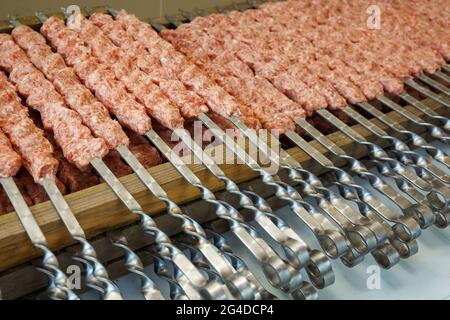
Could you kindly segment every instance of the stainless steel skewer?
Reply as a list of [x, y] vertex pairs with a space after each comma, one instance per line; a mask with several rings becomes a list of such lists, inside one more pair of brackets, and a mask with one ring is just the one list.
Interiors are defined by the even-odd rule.
[[391, 109], [400, 114], [409, 120], [420, 126], [426, 127], [431, 136], [444, 142], [447, 143], [450, 141], [450, 136], [447, 135], [442, 129], [435, 125], [427, 122], [418, 117], [388, 98], [383, 96], [376, 99]]
[[[169, 292], [171, 300], [196, 300], [213, 299], [214, 297], [221, 296], [223, 292], [221, 287], [218, 295], [200, 288], [195, 287], [189, 280], [184, 273], [177, 268], [177, 267], [172, 261], [168, 260], [163, 256], [158, 254], [153, 250], [149, 251], [149, 253], [153, 255], [154, 261], [154, 267], [155, 273], [169, 284]], [[207, 278], [202, 274], [203, 277]]]
[[[230, 289], [230, 287], [226, 285], [223, 278], [217, 271], [212, 268], [199, 249], [193, 245], [188, 244], [186, 240], [184, 235], [181, 235], [175, 239], [175, 240], [183, 251], [188, 253], [188, 256], [195, 266], [205, 274], [210, 282], [215, 283], [216, 285], [221, 287], [224, 295], [224, 300], [235, 300], [237, 299], [242, 300], [243, 296], [248, 295], [254, 298], [254, 294], [252, 288], [247, 280], [243, 277], [241, 278], [245, 280], [240, 287], [236, 287]], [[246, 294], [246, 290], [249, 292]]]
[[409, 94], [405, 92], [401, 92], [398, 96], [408, 103], [410, 105], [414, 107], [418, 110], [422, 112], [430, 118], [431, 118], [440, 122], [445, 130], [450, 131], [450, 119], [446, 117], [440, 115], [436, 112]]
[[[414, 180], [416, 177], [402, 164], [399, 161], [389, 157], [385, 151], [380, 147], [370, 142], [363, 137], [332, 114], [325, 110], [320, 110], [316, 112], [326, 119], [337, 128], [356, 142], [368, 147], [381, 173], [392, 177], [396, 180], [400, 178], [396, 175], [402, 176], [401, 182], [415, 185]], [[395, 192], [391, 187], [386, 184], [384, 184], [385, 195], [389, 197], [403, 210], [406, 215], [411, 214], [415, 217], [419, 217], [418, 220], [422, 228], [427, 228], [435, 222], [435, 216], [430, 208], [423, 204], [418, 204], [416, 205], [406, 198]], [[414, 198], [415, 193], [409, 196]]]
[[214, 244], [225, 254], [236, 269], [247, 278], [252, 288], [255, 293], [255, 300], [266, 300], [274, 298], [259, 282], [250, 270], [244, 260], [243, 260], [233, 253], [232, 248], [228, 245], [224, 236], [217, 232], [213, 230], [213, 226], [207, 226], [205, 229], [209, 237]]
[[430, 86], [448, 96], [450, 96], [450, 89], [449, 89], [433, 79], [428, 76], [424, 75], [421, 75], [417, 77], [417, 78], [426, 84]]
[[68, 280], [65, 274], [60, 268], [57, 258], [49, 248], [46, 238], [26, 203], [17, 186], [13, 178], [0, 178], [0, 182], [8, 196], [15, 210], [20, 221], [32, 243], [43, 255], [42, 264], [37, 269], [47, 275], [49, 279], [49, 286], [47, 291], [50, 298], [56, 300], [78, 300], [79, 298], [68, 286]]
[[265, 243], [256, 242], [250, 233], [252, 230], [247, 228], [247, 225], [240, 223], [242, 222], [235, 218], [239, 216], [236, 209], [229, 205], [228, 203], [217, 200], [213, 193], [209, 189], [205, 187], [196, 175], [185, 165], [183, 161], [159, 136], [153, 129], [146, 133], [146, 137], [151, 141], [189, 183], [196, 187], [202, 192], [202, 196], [205, 201], [216, 206], [216, 213], [218, 217], [226, 220], [230, 225], [232, 231], [240, 241], [246, 243], [247, 248], [251, 248], [251, 252], [255, 255], [259, 257], [263, 265], [263, 269], [267, 278], [271, 284], [277, 287], [285, 287], [292, 281], [296, 279], [296, 277], [276, 254], [269, 247], [266, 251], [260, 246]]
[[140, 278], [141, 284], [141, 291], [145, 300], [165, 300], [160, 290], [156, 286], [154, 282], [146, 275], [144, 271], [144, 267], [141, 260], [138, 255], [129, 248], [127, 238], [119, 231], [113, 231], [109, 233], [109, 238], [112, 244], [118, 248], [122, 250], [125, 255], [125, 265], [128, 271], [134, 274]]
[[450, 76], [447, 75], [441, 71], [438, 71], [434, 73], [435, 76], [449, 84], [450, 84]]
[[[280, 244], [288, 260], [295, 269], [300, 269], [309, 264], [310, 257], [308, 251], [308, 245], [298, 236], [296, 236], [294, 231], [280, 218], [272, 214], [269, 206], [270, 213], [267, 209], [262, 211], [253, 205], [252, 196], [257, 202], [261, 203], [265, 202], [262, 198], [255, 194], [240, 190], [238, 186], [231, 180], [224, 173], [215, 163], [190, 136], [185, 130], [177, 130], [175, 132], [188, 147], [216, 177], [225, 183], [226, 189], [229, 193], [237, 195], [240, 199], [241, 206], [252, 211], [255, 216], [255, 222], [271, 236], [276, 242]], [[331, 267], [325, 275], [320, 274], [320, 279], [317, 279], [317, 275], [313, 275], [311, 280], [315, 283], [322, 287], [330, 285], [335, 281]], [[312, 269], [312, 261], [310, 267]], [[316, 269], [320, 270], [316, 265]]]
[[405, 81], [405, 84], [424, 95], [425, 96], [447, 107], [450, 107], [450, 101], [449, 101], [443, 97], [420, 85], [416, 82], [410, 79]]
[[[424, 198], [422, 194], [416, 192], [412, 197], [416, 199], [419, 203], [425, 200], [429, 202], [433, 210], [445, 210], [449, 205], [447, 200], [450, 195], [448, 187], [429, 174], [433, 175], [436, 177], [446, 177], [445, 173], [435, 166], [425, 157], [415, 152], [410, 150], [408, 146], [402, 141], [394, 137], [389, 135], [383, 130], [349, 107], [344, 110], [344, 113], [359, 123], [368, 130], [380, 138], [388, 140], [392, 144], [394, 149], [393, 152], [403, 163], [411, 165], [419, 175], [423, 177], [432, 184], [433, 188], [439, 191], [440, 196], [434, 197], [433, 195], [429, 195], [428, 199], [421, 199]], [[408, 186], [399, 184], [398, 185], [403, 191]], [[444, 181], [448, 181], [446, 179], [442, 178]], [[414, 190], [408, 190], [409, 193]]]
[[[389, 223], [385, 221], [381, 218], [373, 211], [369, 211], [367, 214], [369, 217], [376, 220], [384, 226], [387, 232], [389, 241], [392, 246], [396, 251], [401, 259], [405, 259], [409, 258], [417, 253], [419, 248], [417, 241], [418, 240], [414, 240], [409, 242], [403, 242], [398, 240], [396, 236]], [[390, 261], [382, 257], [378, 257], [383, 261]], [[392, 259], [396, 259], [396, 257], [392, 257]], [[390, 266], [387, 263], [386, 266]]]
[[[109, 169], [100, 158], [91, 162], [92, 165], [130, 212], [138, 215], [141, 219], [141, 225], [145, 232], [155, 238], [160, 253], [166, 256], [166, 259], [172, 259], [177, 266], [196, 287], [204, 287], [208, 285], [206, 280], [202, 275], [183, 254], [180, 250], [171, 244], [170, 239], [156, 224], [153, 219], [144, 213], [140, 205]], [[184, 231], [190, 234], [190, 236], [195, 238], [205, 251], [212, 252], [211, 256], [215, 255], [215, 250], [204, 237], [202, 233], [201, 228], [195, 221], [185, 216], [177, 205], [169, 199], [166, 193], [140, 163], [127, 147], [123, 146], [119, 146], [117, 150], [121, 156], [130, 166], [149, 190], [155, 193], [158, 198], [162, 200], [167, 204], [169, 214], [183, 221]], [[47, 16], [39, 12], [35, 14], [43, 23], [47, 18]], [[213, 291], [217, 291], [215, 288], [207, 287]]]
[[[277, 176], [269, 173], [258, 165], [256, 161], [252, 158], [237, 144], [226, 136], [226, 135], [206, 114], [200, 114], [200, 118], [207, 127], [211, 129], [212, 133], [219, 139], [243, 161], [253, 170], [259, 173], [266, 184], [276, 188], [278, 197], [289, 202], [294, 213], [298, 212], [299, 202], [297, 201], [302, 201], [299, 195], [293, 188], [286, 184], [281, 182]], [[354, 225], [352, 221], [337, 211], [331, 218], [340, 225], [342, 229], [346, 231], [346, 234], [358, 252], [363, 254], [377, 247], [377, 241], [384, 241], [385, 231], [377, 228], [375, 233], [364, 225]]]
[[436, 147], [431, 145], [422, 137], [418, 134], [406, 129], [402, 126], [374, 107], [368, 103], [361, 103], [357, 105], [362, 109], [366, 111], [386, 125], [401, 134], [408, 136], [414, 146], [424, 150], [429, 154], [436, 160], [442, 163], [448, 168], [450, 168], [450, 158], [441, 150]]
[[69, 206], [52, 178], [47, 177], [40, 181], [54, 207], [69, 232], [76, 241], [80, 243], [82, 248], [80, 254], [76, 259], [77, 260], [84, 263], [88, 270], [86, 277], [89, 286], [100, 292], [105, 300], [122, 300], [122, 297], [117, 286], [110, 280], [106, 269], [97, 258], [94, 247], [89, 243], [83, 230]]

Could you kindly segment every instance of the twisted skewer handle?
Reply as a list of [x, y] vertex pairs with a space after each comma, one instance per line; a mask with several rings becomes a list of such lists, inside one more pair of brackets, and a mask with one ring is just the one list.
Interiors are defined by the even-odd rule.
[[109, 238], [113, 245], [119, 248], [124, 252], [125, 256], [125, 265], [128, 271], [134, 274], [140, 278], [141, 282], [141, 291], [143, 295], [146, 300], [164, 300], [164, 298], [159, 290], [156, 286], [154, 282], [145, 274], [144, 267], [141, 260], [135, 252], [129, 248], [127, 240], [124, 235], [117, 231], [109, 234]]

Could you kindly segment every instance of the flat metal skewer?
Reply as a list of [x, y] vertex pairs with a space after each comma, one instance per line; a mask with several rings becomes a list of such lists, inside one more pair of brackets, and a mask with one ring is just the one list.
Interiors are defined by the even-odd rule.
[[396, 103], [387, 97], [383, 96], [378, 98], [377, 100], [386, 106], [418, 125], [427, 128], [431, 136], [442, 141], [446, 143], [450, 142], [450, 137], [441, 129], [437, 126], [433, 124], [427, 122], [418, 117]]
[[450, 119], [446, 117], [440, 115], [436, 112], [409, 94], [405, 92], [401, 92], [398, 96], [408, 103], [410, 105], [422, 112], [427, 116], [432, 119], [439, 121], [442, 125], [443, 129], [450, 131]]
[[[163, 255], [166, 255], [166, 259], [172, 259], [177, 266], [178, 269], [185, 273], [186, 277], [196, 287], [215, 292], [219, 292], [215, 288], [209, 287], [205, 289], [208, 285], [206, 280], [203, 276], [188, 259], [184, 256], [182, 252], [171, 243], [170, 239], [156, 224], [153, 219], [144, 213], [140, 205], [109, 169], [101, 159], [97, 159], [91, 162], [91, 164], [105, 181], [130, 212], [138, 215], [141, 219], [141, 226], [147, 234], [153, 236], [156, 241], [158, 252]], [[183, 221], [184, 231], [189, 233], [193, 237], [202, 245], [205, 250], [209, 250], [210, 246], [201, 231], [201, 227], [194, 221], [184, 216], [178, 206], [170, 200], [164, 191], [139, 162], [126, 146], [119, 146], [117, 150], [121, 156], [130, 166], [149, 190], [156, 193], [158, 197], [167, 203], [169, 214]], [[41, 13], [36, 13], [36, 15], [43, 23], [48, 17]], [[63, 10], [66, 16], [69, 13], [65, 10]]]
[[438, 71], [433, 74], [434, 76], [435, 74], [435, 76], [449, 84], [450, 84], [450, 76], [447, 75], [441, 71]]
[[37, 269], [48, 276], [50, 284], [47, 290], [50, 298], [54, 300], [79, 300], [79, 298], [68, 286], [68, 280], [65, 274], [60, 268], [57, 258], [49, 248], [46, 238], [26, 203], [17, 186], [13, 178], [0, 178], [0, 182], [8, 196], [13, 206], [20, 221], [33, 245], [43, 253], [42, 267], [40, 265]]
[[207, 226], [205, 229], [209, 237], [214, 244], [225, 254], [236, 269], [247, 278], [252, 288], [255, 293], [255, 300], [266, 300], [274, 298], [259, 282], [250, 270], [244, 260], [243, 260], [233, 253], [232, 248], [228, 245], [224, 236], [219, 233], [214, 231], [213, 227]]
[[[212, 132], [217, 138], [224, 142], [227, 147], [231, 150], [253, 170], [260, 173], [265, 183], [277, 189], [277, 196], [289, 202], [294, 213], [297, 213], [299, 205], [298, 201], [302, 201], [300, 195], [294, 191], [290, 186], [281, 182], [277, 177], [269, 173], [259, 166], [256, 161], [252, 158], [237, 144], [233, 141], [205, 114], [200, 114], [199, 118]], [[362, 223], [358, 225], [358, 223], [354, 224], [354, 221], [350, 220], [346, 216], [342, 216], [338, 210], [330, 218], [338, 224], [346, 231], [346, 234], [359, 254], [364, 254], [368, 251], [375, 249], [378, 241], [385, 241], [385, 231], [378, 227], [375, 233], [368, 228]]]
[[86, 277], [89, 286], [101, 292], [104, 299], [107, 300], [123, 300], [122, 296], [117, 286], [110, 280], [106, 269], [97, 258], [94, 247], [89, 243], [83, 230], [76, 218], [57, 186], [55, 181], [51, 177], [46, 177], [40, 182], [49, 197], [52, 204], [71, 235], [75, 240], [81, 244], [82, 247], [80, 255], [75, 259], [85, 264], [88, 271]]
[[[357, 142], [368, 147], [371, 152], [371, 155], [375, 158], [375, 162], [382, 174], [390, 176], [396, 180], [401, 179], [400, 183], [415, 184], [413, 179], [417, 178], [402, 164], [399, 161], [389, 157], [385, 151], [380, 147], [370, 142], [363, 137], [332, 114], [325, 110], [320, 110], [316, 112], [325, 118], [337, 128], [352, 139]], [[418, 221], [421, 225], [422, 228], [427, 228], [435, 222], [435, 217], [430, 208], [423, 204], [414, 204], [406, 198], [395, 192], [391, 187], [384, 183], [385, 196], [386, 195], [400, 207], [406, 215], [411, 214], [418, 217]], [[414, 199], [415, 192], [412, 194], [408, 194]], [[403, 178], [399, 178], [397, 175], [401, 176]]]
[[[295, 232], [280, 218], [272, 214], [270, 209], [262, 211], [256, 207], [250, 197], [255, 198], [256, 202], [261, 203], [266, 202], [255, 193], [249, 193], [245, 191], [241, 191], [238, 186], [225, 175], [225, 174], [215, 163], [190, 136], [185, 130], [177, 130], [175, 132], [188, 147], [218, 179], [222, 180], [225, 184], [226, 190], [232, 194], [239, 196], [241, 205], [247, 209], [251, 210], [255, 215], [255, 222], [263, 229], [278, 243], [282, 246], [283, 250], [289, 261], [294, 268], [300, 269], [308, 264], [309, 257], [308, 246], [299, 237], [295, 237]], [[334, 281], [333, 272], [331, 270], [325, 275], [320, 275], [321, 279], [316, 281], [316, 274], [312, 279], [314, 283], [319, 283], [321, 287], [331, 285]]]
[[227, 203], [217, 200], [212, 192], [204, 186], [197, 176], [185, 165], [183, 161], [161, 138], [153, 129], [145, 134], [146, 136], [172, 164], [189, 183], [201, 190], [203, 199], [209, 203], [213, 204], [217, 208], [216, 213], [218, 217], [232, 222], [232, 231], [240, 241], [245, 242], [250, 245], [253, 254], [259, 257], [268, 280], [273, 285], [277, 287], [287, 287], [291, 281], [298, 282], [294, 279], [301, 275], [295, 276], [284, 263], [267, 244], [266, 251], [260, 246], [265, 244], [265, 242], [255, 242], [254, 236], [250, 234], [251, 230], [234, 218], [238, 216], [236, 210]]
[[419, 75], [417, 78], [429, 86], [441, 92], [447, 96], [449, 97], [450, 95], [450, 90], [446, 87], [441, 84], [428, 76], [424, 75]]
[[362, 109], [366, 111], [386, 125], [397, 132], [404, 135], [408, 136], [414, 146], [424, 150], [429, 154], [436, 160], [442, 163], [448, 168], [450, 168], [450, 159], [443, 151], [436, 147], [431, 145], [422, 137], [418, 134], [408, 130], [396, 122], [395, 122], [388, 116], [377, 109], [369, 103], [361, 103], [357, 105]]
[[108, 234], [110, 240], [113, 245], [122, 250], [125, 256], [125, 265], [128, 271], [133, 274], [140, 278], [141, 286], [141, 291], [145, 300], [165, 300], [160, 290], [156, 286], [154, 282], [145, 274], [144, 267], [142, 262], [138, 255], [129, 247], [128, 242], [125, 236], [119, 231], [113, 231]]
[[410, 87], [427, 97], [447, 107], [450, 107], [450, 101], [426, 88], [425, 87], [420, 85], [416, 82], [410, 79], [405, 81], [406, 84]]

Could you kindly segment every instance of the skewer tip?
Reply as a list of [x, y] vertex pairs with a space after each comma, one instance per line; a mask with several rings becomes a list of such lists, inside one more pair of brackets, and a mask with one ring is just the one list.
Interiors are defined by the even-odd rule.
[[48, 18], [48, 16], [42, 12], [41, 11], [37, 11], [36, 10], [35, 15], [41, 22], [45, 22]]
[[69, 19], [71, 15], [67, 9], [66, 7], [60, 7], [61, 12], [63, 13], [65, 18], [68, 19]]
[[21, 25], [21, 24], [17, 17], [13, 14], [7, 16], [10, 23], [13, 27], [17, 27]]
[[157, 21], [155, 20], [157, 19], [152, 18], [151, 20], [150, 18], [150, 23], [154, 29], [155, 29], [159, 32], [160, 32], [165, 29], [166, 29], [162, 24]]
[[89, 16], [93, 13], [94, 9], [92, 7], [88, 6], [84, 6], [83, 9], [85, 13], [86, 16]]
[[110, 6], [107, 6], [106, 8], [107, 12], [115, 18], [119, 14], [119, 10], [114, 8]]

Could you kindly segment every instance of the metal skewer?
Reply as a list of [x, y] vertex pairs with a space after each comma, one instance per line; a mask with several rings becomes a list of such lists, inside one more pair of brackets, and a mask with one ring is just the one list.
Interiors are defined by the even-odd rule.
[[220, 288], [220, 292], [216, 295], [215, 294], [209, 295], [212, 293], [200, 288], [196, 288], [189, 280], [183, 272], [179, 270], [174, 263], [152, 250], [148, 252], [153, 256], [155, 273], [169, 284], [169, 288], [170, 298], [173, 300], [196, 300], [213, 299], [213, 296], [221, 296], [222, 294], [222, 287], [218, 286], [214, 286]]
[[436, 71], [434, 74], [435, 76], [449, 84], [450, 84], [450, 76], [447, 75], [441, 71]]
[[407, 93], [405, 92], [401, 92], [398, 96], [408, 103], [410, 105], [414, 107], [418, 110], [422, 112], [430, 118], [431, 118], [440, 122], [441, 122], [442, 126], [445, 130], [450, 131], [450, 119], [446, 117], [440, 115], [430, 108], [423, 103], [413, 97]]
[[127, 239], [121, 232], [117, 231], [109, 232], [109, 238], [113, 245], [120, 249], [124, 252], [125, 256], [125, 265], [128, 271], [134, 274], [140, 278], [141, 286], [141, 291], [145, 300], [165, 300], [160, 290], [156, 286], [154, 282], [146, 275], [144, 271], [144, 267], [138, 255], [129, 248]]
[[202, 193], [203, 200], [217, 207], [216, 212], [218, 217], [226, 220], [230, 225], [232, 231], [240, 241], [246, 243], [246, 247], [250, 249], [252, 253], [260, 258], [266, 277], [272, 285], [282, 288], [288, 286], [291, 281], [296, 282], [300, 274], [295, 275], [273, 251], [268, 245], [265, 251], [261, 246], [264, 242], [256, 242], [253, 235], [250, 234], [251, 230], [237, 218], [239, 215], [236, 209], [229, 205], [228, 203], [217, 200], [212, 192], [204, 186], [197, 176], [187, 167], [179, 156], [172, 150], [167, 145], [153, 129], [145, 134], [146, 136], [172, 164], [189, 183], [198, 188]]
[[[224, 293], [225, 300], [234, 300], [238, 299], [242, 300], [246, 294], [244, 290], [241, 290], [244, 288], [248, 290], [248, 294], [254, 299], [254, 294], [251, 286], [247, 281], [243, 282], [241, 287], [235, 287], [233, 291], [231, 290], [225, 285], [224, 280], [220, 274], [212, 268], [199, 249], [192, 245], [187, 244], [188, 242], [184, 240], [184, 236], [176, 237], [176, 240], [181, 239], [178, 244], [183, 251], [188, 252], [188, 257], [198, 269], [202, 271], [207, 277], [209, 282], [215, 283], [216, 285], [221, 287]], [[246, 280], [244, 277], [241, 278]]]
[[[184, 130], [176, 130], [176, 133], [194, 154], [198, 156], [203, 163], [216, 177], [224, 182], [228, 192], [236, 195], [240, 198], [240, 202], [243, 207], [252, 211], [255, 216], [255, 221], [263, 229], [278, 243], [282, 246], [284, 252], [292, 266], [297, 269], [300, 269], [308, 264], [309, 256], [307, 244], [298, 236], [296, 236], [294, 231], [280, 218], [272, 214], [270, 208], [263, 211], [257, 208], [253, 203], [251, 196], [257, 202], [261, 204], [266, 202], [256, 194], [245, 191], [241, 191], [237, 185], [225, 175], [225, 174], [203, 150], [197, 143], [193, 141], [188, 133]], [[316, 279], [317, 275], [313, 275], [312, 279], [313, 283], [318, 283], [321, 287], [331, 285], [334, 281], [334, 277], [330, 266], [328, 274], [320, 275], [321, 279]]]
[[78, 300], [79, 298], [68, 286], [68, 280], [64, 272], [60, 269], [58, 261], [55, 255], [50, 250], [46, 239], [19, 190], [13, 178], [0, 178], [0, 182], [8, 196], [16, 212], [18, 217], [33, 245], [35, 247], [41, 251], [43, 255], [42, 265], [36, 268], [48, 276], [50, 284], [47, 291], [50, 298], [56, 300]]
[[401, 134], [408, 136], [414, 146], [424, 150], [429, 154], [436, 160], [440, 162], [446, 166], [446, 167], [450, 168], [450, 158], [441, 150], [436, 147], [429, 144], [424, 138], [417, 134], [409, 130], [407, 130], [402, 126], [394, 121], [386, 115], [368, 103], [361, 103], [357, 105], [362, 109], [366, 111], [386, 125]]
[[82, 248], [80, 254], [75, 259], [85, 264], [85, 265], [88, 270], [86, 277], [89, 286], [102, 293], [103, 298], [106, 300], [122, 300], [122, 296], [117, 286], [110, 280], [106, 269], [97, 258], [94, 247], [89, 243], [83, 230], [58, 188], [54, 180], [50, 177], [46, 177], [41, 182], [42, 187], [44, 188], [52, 203], [52, 204], [69, 232], [75, 240], [81, 244]]
[[[186, 276], [189, 281], [196, 287], [217, 292], [216, 288], [208, 285], [206, 279], [184, 255], [181, 251], [172, 244], [169, 237], [159, 228], [151, 217], [145, 214], [141, 206], [115, 176], [101, 159], [97, 159], [91, 162], [92, 165], [130, 212], [138, 215], [141, 219], [141, 225], [145, 232], [150, 235], [156, 240], [158, 251], [161, 255], [164, 255], [166, 260], [171, 259]], [[200, 244], [203, 250], [208, 251], [209, 256], [217, 256], [216, 250], [205, 238], [200, 226], [192, 219], [184, 215], [181, 210], [174, 202], [170, 200], [165, 192], [156, 181], [140, 163], [127, 147], [123, 146], [119, 146], [117, 150], [121, 156], [130, 166], [149, 190], [153, 192], [156, 196], [167, 204], [169, 214], [183, 221], [184, 230]], [[43, 22], [48, 18], [41, 13], [36, 13], [39, 19]]]
[[419, 75], [417, 78], [426, 84], [441, 92], [447, 96], [450, 96], [450, 90], [438, 82], [428, 76], [424, 75]]
[[[402, 141], [394, 137], [389, 135], [383, 130], [349, 107], [344, 110], [345, 114], [352, 118], [378, 137], [390, 141], [394, 148], [393, 153], [404, 163], [412, 166], [420, 176], [424, 177], [425, 180], [429, 181], [435, 190], [437, 190], [442, 197], [434, 197], [433, 195], [429, 195], [428, 200], [433, 210], [442, 210], [447, 208], [449, 204], [447, 200], [450, 195], [447, 187], [443, 183], [430, 175], [430, 174], [441, 179], [440, 180], [447, 182], [446, 174], [436, 167], [425, 157], [415, 152], [410, 150], [408, 146]], [[420, 195], [416, 194], [412, 197], [419, 201]]]
[[384, 105], [385, 105], [396, 112], [400, 114], [409, 120], [420, 126], [423, 126], [427, 128], [431, 136], [444, 142], [447, 143], [450, 141], [450, 137], [441, 129], [435, 125], [427, 122], [418, 117], [388, 98], [384, 96], [376, 99], [379, 101]]
[[450, 107], [450, 102], [448, 101], [443, 97], [442, 97], [428, 89], [420, 85], [416, 82], [410, 79], [405, 81], [405, 84], [424, 95], [425, 96], [447, 107]]
[[[188, 14], [184, 14], [184, 15], [187, 19], [191, 19], [192, 21], [193, 17], [190, 13]], [[173, 21], [175, 26], [176, 25], [180, 25], [182, 23], [178, 21], [176, 21], [174, 22], [173, 19], [173, 17], [172, 19], [171, 17], [172, 23]], [[308, 207], [312, 208], [314, 207], [310, 206]], [[183, 15], [183, 12], [182, 13]], [[314, 212], [313, 213], [314, 215]]]
[[[375, 159], [376, 164], [382, 174], [392, 177], [397, 181], [399, 178], [397, 175], [401, 176], [399, 183], [416, 184], [413, 182], [415, 178], [409, 170], [402, 164], [399, 161], [389, 157], [385, 151], [380, 147], [368, 141], [358, 133], [349, 127], [344, 123], [326, 110], [320, 110], [316, 112], [326, 119], [341, 131], [355, 141], [368, 147], [371, 152], [371, 154]], [[399, 207], [403, 210], [406, 215], [411, 214], [418, 217], [418, 221], [421, 225], [422, 228], [427, 228], [435, 222], [435, 217], [430, 208], [423, 204], [419, 204], [415, 205], [406, 198], [397, 193], [386, 184], [384, 184], [385, 194], [389, 197], [394, 196], [392, 198]], [[414, 198], [416, 193], [409, 195]]]
[[213, 231], [213, 227], [207, 226], [205, 230], [211, 240], [228, 258], [234, 267], [242, 274], [247, 278], [252, 288], [255, 293], [255, 300], [266, 300], [274, 298], [259, 282], [250, 270], [244, 260], [243, 260], [233, 253], [232, 248], [227, 244], [226, 240], [222, 235], [217, 232]]

